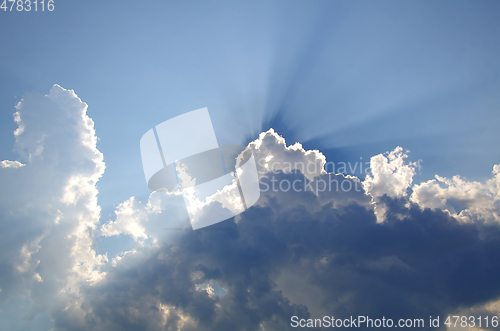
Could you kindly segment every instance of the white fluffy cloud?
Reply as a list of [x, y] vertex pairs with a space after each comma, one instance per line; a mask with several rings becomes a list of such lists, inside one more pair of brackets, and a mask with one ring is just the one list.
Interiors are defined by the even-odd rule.
[[268, 171], [282, 171], [289, 172], [293, 170], [300, 170], [309, 180], [313, 180], [315, 177], [325, 173], [324, 167], [326, 163], [326, 159], [324, 155], [317, 150], [305, 150], [299, 142], [286, 147], [285, 139], [278, 134], [272, 129], [265, 132], [261, 133], [257, 139], [248, 145], [253, 150], [257, 163], [259, 172], [262, 173]]
[[402, 147], [398, 146], [395, 150], [385, 154], [381, 154], [371, 157], [370, 161], [371, 175], [367, 175], [363, 183], [365, 190], [375, 197], [379, 197], [385, 194], [391, 197], [399, 197], [407, 194], [407, 189], [411, 186], [415, 172], [415, 168], [419, 166], [418, 162], [405, 164], [405, 160], [408, 156], [408, 151], [404, 152]]
[[403, 151], [402, 147], [398, 146], [393, 151], [371, 157], [370, 162], [370, 166], [371, 174], [368, 174], [363, 182], [363, 186], [366, 192], [371, 196], [375, 214], [379, 223], [384, 222], [387, 209], [385, 205], [380, 202], [380, 198], [384, 196], [393, 197], [403, 197], [407, 195], [407, 191], [411, 186], [415, 173], [415, 169], [419, 166], [419, 162], [405, 163], [405, 160], [408, 156], [409, 151]]
[[436, 175], [434, 179], [414, 186], [411, 200], [416, 203], [425, 208], [437, 208], [449, 211], [455, 217], [464, 221], [477, 221], [500, 222], [500, 164], [493, 166], [492, 174], [492, 178], [484, 182], [468, 181], [459, 176], [455, 176], [450, 179]]
[[14, 161], [4, 160], [0, 162], [0, 167], [5, 168], [19, 168], [24, 166], [26, 165], [18, 161]]
[[98, 282], [105, 275], [99, 269], [106, 261], [106, 256], [97, 255], [94, 250], [94, 232], [99, 222], [100, 208], [97, 203], [97, 192], [96, 183], [104, 171], [103, 155], [97, 150], [94, 123], [86, 114], [87, 105], [80, 100], [73, 91], [55, 85], [48, 95], [28, 94], [16, 105], [15, 121], [19, 124], [15, 134], [15, 146], [23, 162], [4, 160], [0, 172], [1, 193], [0, 204], [2, 215], [1, 263], [3, 268], [0, 278], [0, 296], [4, 299], [22, 296], [32, 301], [32, 305], [28, 312], [28, 318], [38, 313], [57, 311], [61, 309], [74, 310], [80, 319], [79, 294], [80, 287]]

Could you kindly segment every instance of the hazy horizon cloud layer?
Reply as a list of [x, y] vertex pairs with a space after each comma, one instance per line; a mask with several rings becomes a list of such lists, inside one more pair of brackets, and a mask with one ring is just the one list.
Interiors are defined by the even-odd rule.
[[[48, 94], [27, 93], [16, 106], [15, 159], [0, 161], [0, 211], [1, 215], [0, 252], [0, 324], [10, 330], [290, 330], [290, 317], [321, 318], [325, 315], [343, 317], [366, 315], [376, 318], [424, 318], [457, 314], [498, 316], [500, 310], [500, 164], [491, 164], [491, 177], [483, 181], [469, 181], [459, 176], [448, 178], [436, 175], [435, 179], [416, 183], [414, 178], [421, 164], [408, 161], [409, 151], [399, 146], [370, 158], [368, 175], [364, 178], [325, 171], [328, 159], [318, 150], [305, 150], [300, 143], [290, 144], [272, 129], [259, 133], [248, 145], [256, 160], [263, 189], [256, 205], [237, 216], [204, 229], [193, 231], [171, 230], [190, 223], [181, 197], [175, 192], [154, 191], [144, 200], [131, 196], [117, 205], [111, 218], [102, 218], [97, 183], [104, 173], [106, 156], [97, 147], [98, 135], [85, 103], [72, 91], [55, 84]], [[313, 188], [326, 183], [343, 183], [345, 189], [283, 189], [294, 183], [307, 183]], [[295, 165], [314, 164], [313, 168], [304, 170]], [[119, 251], [105, 248], [119, 242]], [[224, 201], [229, 210], [233, 201]]]

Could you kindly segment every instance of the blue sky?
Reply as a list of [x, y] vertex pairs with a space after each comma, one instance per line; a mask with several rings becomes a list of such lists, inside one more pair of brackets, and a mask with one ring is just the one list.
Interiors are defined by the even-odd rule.
[[[422, 179], [429, 179], [436, 173], [449, 176], [459, 174], [475, 180], [489, 177], [492, 164], [498, 160], [498, 120], [500, 55], [498, 13], [500, 5], [495, 1], [379, 2], [299, 1], [200, 1], [184, 2], [168, 1], [147, 4], [88, 2], [57, 3], [55, 12], [3, 13], [0, 24], [7, 33], [2, 34], [1, 79], [2, 153], [5, 159], [12, 155], [13, 107], [24, 93], [34, 91], [46, 93], [54, 83], [75, 90], [89, 106], [89, 114], [95, 120], [99, 138], [99, 147], [105, 154], [108, 171], [100, 182], [101, 194], [116, 203], [128, 195], [147, 192], [142, 184], [138, 140], [147, 129], [175, 115], [206, 106], [210, 111], [220, 140], [229, 143], [246, 143], [271, 126], [291, 142], [300, 141], [308, 148], [321, 149], [331, 161], [357, 160], [401, 146], [411, 150], [413, 159], [423, 159]], [[118, 198], [116, 191], [125, 194]]]
[[[457, 174], [469, 180], [485, 183], [492, 177], [492, 167], [499, 163], [500, 119], [500, 3], [496, 1], [164, 1], [140, 2], [56, 1], [54, 12], [0, 12], [0, 145], [0, 160], [18, 160], [13, 132], [19, 126], [13, 120], [16, 103], [30, 94], [34, 101], [49, 93], [54, 84], [75, 92], [88, 106], [87, 114], [95, 123], [98, 150], [103, 154], [106, 168], [97, 185], [102, 224], [114, 219], [117, 206], [133, 196], [146, 205], [150, 192], [144, 180], [139, 145], [141, 136], [155, 125], [191, 110], [208, 107], [219, 144], [247, 144], [258, 138], [260, 133], [272, 128], [290, 144], [300, 142], [305, 150], [318, 149], [332, 162], [369, 162], [372, 156], [394, 150], [398, 145], [410, 151], [407, 162], [422, 161], [412, 177], [415, 184], [431, 180], [436, 174], [449, 178]], [[414, 189], [412, 201], [431, 208], [446, 208], [423, 198], [434, 186], [430, 185]], [[115, 242], [134, 242], [133, 237], [94, 239], [112, 252]], [[384, 200], [388, 210], [401, 204], [399, 193], [394, 193], [392, 204]], [[413, 214], [410, 224], [422, 216]], [[447, 224], [440, 214], [434, 217]], [[237, 283], [225, 282], [230, 287]]]

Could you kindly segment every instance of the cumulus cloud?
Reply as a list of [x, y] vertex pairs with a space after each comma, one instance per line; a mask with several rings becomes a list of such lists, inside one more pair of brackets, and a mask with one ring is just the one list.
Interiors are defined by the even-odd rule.
[[[372, 175], [366, 179], [370, 185], [354, 177], [328, 173], [321, 167], [315, 172], [303, 173], [301, 166], [308, 163], [324, 165], [325, 157], [316, 151], [308, 152], [297, 145], [293, 150], [287, 147], [282, 137], [270, 129], [249, 145], [259, 163], [261, 183], [268, 186], [256, 206], [233, 219], [199, 231], [183, 233], [176, 241], [135, 252], [123, 258], [114, 270], [86, 296], [90, 306], [98, 307], [92, 315], [96, 328], [105, 321], [110, 328], [142, 328], [150, 326], [187, 330], [233, 330], [256, 329], [287, 330], [293, 314], [305, 318], [327, 315], [344, 316], [366, 314], [396, 318], [418, 318], [441, 315], [456, 311], [465, 306], [481, 305], [496, 299], [500, 294], [500, 284], [494, 275], [500, 266], [497, 253], [500, 246], [500, 230], [496, 224], [463, 224], [441, 209], [426, 209], [408, 198], [417, 163], [405, 163], [408, 154], [398, 147], [393, 152], [373, 157]], [[148, 307], [168, 307], [159, 310], [152, 325], [141, 317], [152, 313], [144, 308], [134, 316], [121, 309], [122, 315], [116, 316], [114, 310], [102, 308], [120, 305], [131, 310], [136, 304], [135, 294], [129, 294], [129, 288], [138, 288]], [[345, 190], [283, 189], [280, 183], [297, 181], [314, 185], [322, 179], [325, 184], [334, 179], [351, 181], [352, 190]], [[227, 295], [220, 297], [198, 290], [207, 284], [215, 284], [227, 290]], [[379, 223], [373, 205], [384, 208], [383, 221]], [[355, 191], [355, 182], [361, 189]], [[125, 304], [124, 297], [132, 301]], [[277, 189], [272, 189], [273, 180]]]
[[304, 150], [301, 144], [297, 142], [293, 145], [287, 146], [284, 138], [280, 136], [272, 129], [265, 132], [261, 133], [257, 139], [249, 144], [249, 148], [251, 148], [256, 158], [259, 172], [278, 171], [290, 172], [293, 170], [298, 170], [305, 175], [307, 179], [312, 180], [317, 176], [326, 172], [324, 168], [326, 161], [325, 156], [317, 150]]
[[363, 182], [363, 186], [366, 192], [371, 196], [375, 214], [378, 222], [384, 222], [387, 210], [386, 205], [380, 202], [380, 198], [385, 196], [392, 197], [401, 197], [406, 196], [411, 185], [415, 174], [415, 169], [420, 166], [420, 161], [407, 163], [404, 161], [408, 157], [409, 151], [403, 151], [402, 147], [398, 146], [393, 151], [371, 157], [370, 162], [370, 168], [371, 174], [368, 174]]
[[145, 215], [149, 209], [142, 208], [142, 206], [137, 206], [134, 196], [131, 198], [124, 202], [119, 204], [116, 211], [116, 220], [108, 223], [102, 226], [102, 235], [106, 237], [124, 234], [132, 236], [135, 240], [148, 238], [140, 221], [145, 219]]
[[[178, 241], [141, 250], [124, 257], [102, 282], [87, 289], [86, 304], [93, 309], [88, 317], [95, 329], [120, 329], [167, 328], [186, 330], [240, 330], [255, 329], [288, 330], [290, 316], [319, 317], [325, 315], [346, 316], [362, 314], [395, 318], [418, 318], [431, 315], [443, 315], [461, 307], [494, 299], [500, 295], [500, 283], [495, 275], [499, 267], [500, 232], [497, 226], [463, 225], [442, 211], [423, 210], [415, 205], [408, 208], [404, 200], [384, 197], [389, 210], [385, 223], [377, 223], [373, 212], [354, 202], [340, 211], [330, 203], [322, 205], [313, 192], [288, 192], [289, 199], [276, 199], [265, 194], [259, 205], [240, 215], [237, 223], [230, 220], [207, 229], [182, 233]], [[228, 290], [224, 297], [215, 297], [199, 289], [200, 284], [214, 284]], [[320, 205], [315, 211], [310, 211], [310, 200]]]
[[[494, 167], [493, 178], [483, 183], [437, 177], [432, 181], [413, 186], [413, 177], [418, 164], [406, 161], [408, 154], [401, 147], [370, 159], [371, 173], [363, 182], [356, 177], [329, 173], [325, 170], [326, 158], [318, 151], [306, 151], [299, 143], [289, 146], [273, 129], [263, 133], [249, 145], [258, 164], [262, 196], [255, 205], [237, 216], [203, 229], [192, 231], [183, 198], [175, 192], [154, 191], [145, 202], [132, 197], [118, 206], [114, 218], [99, 226], [96, 182], [105, 170], [102, 155], [96, 148], [93, 123], [85, 114], [86, 107], [73, 92], [55, 86], [48, 95], [27, 95], [18, 105], [15, 119], [19, 126], [15, 133], [21, 161], [3, 161], [0, 173], [2, 183], [10, 192], [1, 192], [2, 224], [9, 235], [2, 235], [2, 270], [0, 298], [4, 299], [22, 295], [33, 301], [32, 316], [45, 311], [49, 313], [57, 330], [290, 330], [290, 317], [320, 318], [324, 315], [342, 317], [362, 315], [391, 318], [425, 318], [463, 311], [498, 313], [496, 300], [500, 297], [500, 227], [497, 221], [498, 211], [499, 165]], [[107, 257], [96, 254], [93, 248], [96, 237], [129, 236], [140, 244], [107, 263]], [[237, 208], [237, 200], [228, 199], [222, 208]], [[223, 294], [217, 295], [216, 288], [224, 289]]]
[[500, 222], [500, 164], [493, 166], [492, 174], [492, 178], [483, 183], [475, 181], [467, 181], [459, 176], [455, 176], [451, 179], [446, 178], [436, 175], [434, 179], [414, 186], [411, 200], [416, 203], [425, 208], [439, 208], [445, 210], [458, 219], [465, 221], [477, 221]]
[[411, 186], [415, 172], [415, 168], [419, 166], [418, 162], [405, 164], [405, 160], [408, 156], [408, 151], [404, 152], [402, 147], [398, 146], [396, 149], [385, 154], [381, 154], [371, 157], [370, 162], [371, 175], [367, 175], [363, 183], [365, 190], [375, 197], [386, 195], [393, 197], [399, 197], [407, 194], [407, 189]]
[[26, 165], [18, 161], [14, 161], [4, 160], [0, 162], [0, 167], [5, 168], [19, 168], [24, 166]]
[[106, 256], [97, 255], [94, 250], [94, 232], [99, 221], [100, 208], [97, 204], [97, 190], [95, 184], [104, 172], [103, 155], [97, 149], [93, 121], [86, 115], [87, 105], [80, 100], [74, 92], [55, 85], [47, 96], [35, 93], [26, 95], [16, 107], [15, 120], [18, 124], [15, 134], [15, 146], [22, 161], [2, 161], [0, 172], [1, 193], [0, 204], [2, 229], [1, 256], [0, 297], [4, 302], [7, 298], [24, 297], [32, 302], [26, 318], [31, 318], [38, 313], [63, 309], [80, 310], [78, 295], [81, 286], [97, 282], [105, 276], [98, 268], [106, 262]]

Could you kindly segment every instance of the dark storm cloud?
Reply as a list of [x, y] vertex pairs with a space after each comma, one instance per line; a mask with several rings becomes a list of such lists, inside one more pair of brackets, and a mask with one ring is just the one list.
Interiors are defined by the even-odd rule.
[[[291, 316], [321, 318], [325, 312], [336, 317], [367, 315], [374, 318], [423, 318], [427, 323], [429, 316], [444, 316], [461, 308], [481, 304], [500, 296], [500, 226], [460, 223], [441, 210], [421, 209], [417, 204], [409, 204], [407, 198], [392, 198], [385, 195], [378, 200], [387, 210], [385, 223], [378, 223], [373, 210], [367, 206], [365, 193], [356, 193], [341, 206], [335, 206], [335, 197], [325, 204], [325, 199], [310, 192], [263, 192], [260, 203], [239, 216], [205, 229], [181, 233], [175, 244], [162, 244], [153, 249], [147, 249], [125, 256], [115, 269], [110, 271], [103, 282], [87, 288], [83, 306], [88, 312], [82, 329], [111, 330], [155, 330], [165, 326], [166, 330], [258, 330], [289, 330]], [[196, 286], [205, 283], [216, 284], [227, 291], [225, 296], [210, 295]], [[276, 180], [296, 180], [303, 175], [295, 173], [276, 173]], [[56, 327], [73, 329], [61, 319], [56, 319]]]

